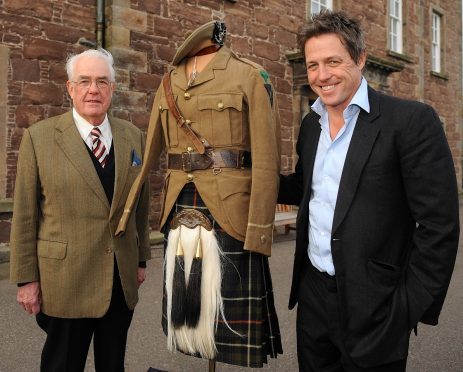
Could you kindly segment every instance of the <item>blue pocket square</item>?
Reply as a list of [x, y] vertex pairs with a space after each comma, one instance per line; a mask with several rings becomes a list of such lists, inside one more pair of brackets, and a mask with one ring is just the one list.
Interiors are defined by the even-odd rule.
[[137, 166], [141, 165], [142, 161], [141, 160], [137, 155], [134, 149], [132, 149], [131, 156], [131, 165], [133, 166]]

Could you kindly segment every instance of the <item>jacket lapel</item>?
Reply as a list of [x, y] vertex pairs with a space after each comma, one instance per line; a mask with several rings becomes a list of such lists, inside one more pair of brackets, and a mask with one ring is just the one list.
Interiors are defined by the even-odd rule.
[[123, 124], [115, 118], [110, 118], [111, 127], [113, 138], [113, 142], [115, 158], [115, 180], [113, 200], [112, 199], [110, 219], [119, 204], [127, 178], [128, 171], [131, 165], [130, 152], [130, 147], [124, 129]]
[[[321, 129], [319, 122], [320, 116], [313, 111], [312, 110], [302, 124], [308, 126], [307, 130], [307, 134], [304, 135], [304, 143], [301, 149], [301, 156], [307, 153], [306, 160], [303, 165], [303, 174], [308, 176], [304, 181], [305, 189], [303, 195], [303, 199], [300, 205], [308, 208], [311, 194], [313, 170]], [[307, 215], [307, 213], [303, 213], [303, 215]]]
[[172, 75], [176, 75], [175, 79], [171, 78], [171, 83], [183, 91], [187, 89], [188, 79], [187, 81], [186, 72], [186, 62], [182, 62], [180, 65], [171, 72]]
[[337, 229], [345, 217], [348, 210], [355, 195], [362, 171], [371, 152], [380, 129], [379, 124], [375, 120], [379, 115], [379, 99], [378, 95], [373, 89], [369, 88], [370, 114], [363, 111], [360, 112], [347, 154], [341, 178], [333, 221], [332, 232], [332, 236], [335, 234]]
[[69, 161], [78, 171], [90, 187], [109, 209], [109, 203], [100, 180], [98, 176], [92, 161], [85, 147], [86, 146], [79, 133], [72, 117], [72, 111], [71, 111], [61, 117], [56, 125], [55, 136], [55, 140]]

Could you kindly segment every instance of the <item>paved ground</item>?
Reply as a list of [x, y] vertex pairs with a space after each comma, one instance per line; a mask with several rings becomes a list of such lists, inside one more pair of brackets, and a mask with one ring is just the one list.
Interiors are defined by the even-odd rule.
[[[162, 264], [161, 249], [153, 249], [154, 259], [150, 261], [148, 268], [149, 279], [141, 288], [141, 300], [136, 310], [129, 336], [126, 361], [126, 372], [146, 372], [149, 366], [166, 371], [208, 371], [208, 362], [177, 353], [173, 355], [167, 351], [165, 338], [160, 327]], [[460, 249], [454, 274], [442, 315], [439, 326], [435, 327], [420, 325], [417, 338], [412, 335], [408, 367], [408, 372], [463, 372], [463, 254]], [[35, 323], [34, 318], [26, 314], [15, 302], [15, 287], [4, 278], [0, 283], [0, 372], [31, 372], [38, 371], [41, 350], [44, 340], [44, 335]], [[287, 310], [287, 303], [294, 250], [294, 232], [288, 236], [278, 235], [270, 261], [275, 292], [275, 297], [281, 328], [284, 353], [275, 360], [271, 360], [262, 370], [291, 372], [297, 370], [295, 335], [295, 311]], [[243, 371], [248, 369], [218, 364], [217, 371]], [[94, 371], [92, 355], [89, 355], [86, 371]], [[7, 264], [1, 264], [0, 269], [0, 278], [8, 269]]]

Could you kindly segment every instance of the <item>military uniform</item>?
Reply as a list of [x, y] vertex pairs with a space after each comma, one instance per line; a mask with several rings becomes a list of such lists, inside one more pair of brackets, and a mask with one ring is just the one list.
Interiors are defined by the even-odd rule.
[[[164, 185], [161, 216], [161, 227], [168, 235], [170, 218], [184, 207], [200, 209], [213, 220], [219, 242], [226, 257], [223, 271], [222, 290], [226, 319], [237, 334], [233, 333], [219, 320], [216, 334], [217, 354], [216, 360], [228, 363], [260, 368], [267, 360], [267, 354], [273, 357], [282, 352], [278, 322], [273, 302], [272, 286], [267, 257], [270, 256], [276, 200], [278, 191], [280, 158], [279, 143], [279, 121], [276, 98], [266, 73], [260, 66], [248, 60], [239, 58], [224, 45], [189, 87], [186, 71], [186, 61], [181, 62], [170, 74], [173, 96], [182, 115], [191, 123], [191, 127], [209, 142], [214, 151], [233, 150], [248, 151], [251, 155], [253, 166], [216, 168], [189, 171], [186, 163], [182, 169], [167, 169]], [[193, 143], [179, 126], [167, 103], [166, 93], [162, 84], [157, 91], [154, 101], [149, 126], [144, 167], [149, 170], [165, 148], [168, 157], [182, 156], [189, 159], [189, 152], [196, 152]], [[131, 189], [136, 190], [144, 179], [139, 178]], [[166, 332], [165, 300], [163, 326]], [[130, 213], [130, 199], [126, 213]], [[131, 198], [136, 198], [136, 192], [132, 192]]]
[[[161, 227], [164, 225], [177, 197], [186, 183], [193, 182], [215, 219], [228, 234], [245, 243], [245, 249], [270, 256], [276, 199], [278, 191], [280, 158], [279, 145], [279, 118], [276, 112], [276, 102], [264, 86], [267, 78], [265, 72], [257, 65], [250, 61], [238, 57], [226, 47], [222, 47], [214, 58], [200, 74], [191, 87], [188, 89], [184, 62], [171, 72], [172, 90], [177, 104], [184, 117], [191, 121], [191, 126], [212, 144], [215, 149], [233, 149], [250, 151], [252, 158], [252, 169], [232, 169], [226, 168], [214, 171], [210, 169], [187, 172], [180, 170], [167, 170], [162, 207]], [[164, 90], [161, 85], [156, 93], [149, 126], [154, 129], [148, 140], [154, 142], [150, 146], [150, 163], [156, 160], [165, 146], [168, 154], [179, 154], [187, 152], [193, 145], [187, 136], [179, 127], [168, 106]]]

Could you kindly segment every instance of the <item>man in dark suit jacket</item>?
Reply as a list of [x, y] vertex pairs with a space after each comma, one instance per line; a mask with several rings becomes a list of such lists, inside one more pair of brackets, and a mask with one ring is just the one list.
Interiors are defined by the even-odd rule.
[[435, 111], [427, 105], [383, 95], [370, 88], [361, 73], [366, 61], [364, 37], [359, 23], [342, 12], [321, 12], [301, 33], [301, 46], [305, 56], [309, 85], [320, 96], [302, 123], [297, 144], [298, 161], [294, 174], [281, 177], [279, 203], [300, 204], [297, 222], [297, 235], [293, 277], [289, 306], [293, 308], [298, 301], [297, 330], [299, 368], [303, 371], [405, 371], [410, 332], [420, 322], [435, 325], [442, 307], [453, 269], [459, 237], [458, 196], [454, 166], [442, 125]]
[[123, 371], [127, 334], [138, 298], [138, 289], [145, 278], [146, 261], [150, 259], [148, 212], [148, 186], [143, 187], [123, 237], [114, 238], [116, 226], [122, 215], [129, 190], [140, 171], [145, 142], [143, 133], [131, 123], [107, 115], [115, 85], [115, 74], [112, 55], [103, 49], [86, 51], [70, 57], [67, 62], [68, 78], [67, 86], [74, 108], [69, 112], [37, 123], [24, 131], [18, 159], [11, 238], [11, 282], [19, 284], [17, 300], [27, 313], [36, 314], [37, 323], [47, 334], [41, 360], [41, 371], [83, 371], [92, 336], [96, 371]]

